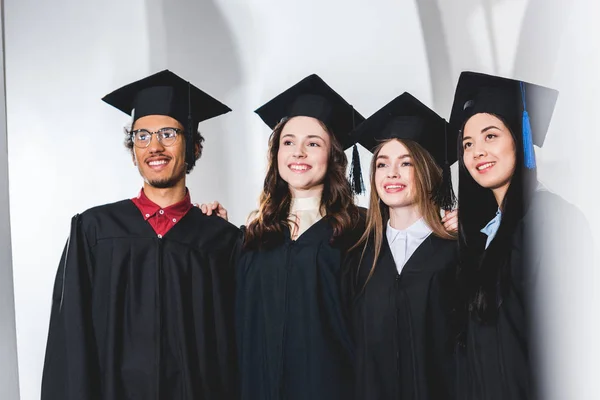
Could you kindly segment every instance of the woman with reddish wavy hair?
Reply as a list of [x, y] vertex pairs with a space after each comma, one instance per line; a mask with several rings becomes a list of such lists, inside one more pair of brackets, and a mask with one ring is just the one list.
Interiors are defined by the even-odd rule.
[[268, 168], [258, 210], [246, 227], [244, 249], [237, 270], [236, 325], [241, 391], [241, 399], [275, 399], [322, 400], [351, 398], [353, 387], [353, 350], [340, 293], [341, 265], [344, 254], [362, 232], [362, 215], [354, 203], [351, 187], [346, 177], [347, 159], [343, 151], [352, 144], [348, 134], [363, 119], [352, 107], [317, 76], [312, 74], [255, 111], [273, 130], [269, 143]]

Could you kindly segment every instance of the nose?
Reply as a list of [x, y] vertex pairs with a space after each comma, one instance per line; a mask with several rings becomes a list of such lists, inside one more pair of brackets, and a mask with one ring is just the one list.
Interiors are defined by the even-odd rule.
[[400, 178], [400, 173], [397, 166], [394, 166], [388, 170], [387, 175], [388, 178]]
[[475, 159], [478, 159], [486, 155], [487, 155], [487, 153], [483, 144], [479, 144], [475, 143], [473, 146], [473, 155]]
[[305, 148], [302, 146], [299, 145], [294, 147], [293, 156], [293, 157], [298, 158], [302, 158], [306, 156]]
[[164, 147], [162, 143], [158, 140], [158, 136], [156, 134], [152, 134], [150, 139], [150, 143], [148, 147], [148, 151], [151, 153], [159, 153], [164, 151]]

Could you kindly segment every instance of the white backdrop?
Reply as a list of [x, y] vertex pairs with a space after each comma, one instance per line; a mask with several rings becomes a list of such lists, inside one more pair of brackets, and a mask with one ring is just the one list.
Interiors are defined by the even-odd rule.
[[[140, 0], [120, 1], [62, 0], [51, 2], [28, 0], [5, 0], [6, 79], [13, 267], [21, 399], [38, 399], [48, 323], [52, 285], [72, 215], [92, 206], [134, 196], [142, 184], [121, 141], [127, 117], [101, 102], [100, 97], [119, 86], [167, 67], [230, 106], [235, 111], [199, 126], [206, 138], [204, 155], [187, 180], [195, 203], [218, 199], [227, 206], [233, 223], [240, 224], [256, 205], [265, 169], [268, 130], [252, 110], [305, 76], [315, 71], [366, 117], [404, 90], [408, 91], [447, 117], [455, 84], [461, 69], [471, 69], [506, 75], [555, 87], [562, 92], [545, 147], [538, 151], [541, 180], [551, 189], [578, 205], [596, 226], [595, 203], [581, 190], [587, 179], [594, 179], [594, 112], [599, 104], [592, 96], [598, 87], [598, 45], [592, 39], [600, 30], [591, 18], [599, 13], [592, 0], [567, 1], [557, 0], [369, 0], [314, 0], [292, 1], [270, 0]], [[586, 375], [572, 373], [573, 384], [563, 385], [570, 398], [585, 399], [595, 385]], [[368, 152], [361, 151], [365, 174], [368, 170]], [[579, 366], [591, 366], [591, 357], [580, 359]], [[581, 167], [586, 160], [591, 168]]]

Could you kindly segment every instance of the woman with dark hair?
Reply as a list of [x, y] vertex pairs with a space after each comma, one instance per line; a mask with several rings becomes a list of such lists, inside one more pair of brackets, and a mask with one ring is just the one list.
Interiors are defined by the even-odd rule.
[[364, 219], [354, 203], [351, 188], [346, 176], [347, 161], [343, 150], [353, 145], [348, 135], [354, 126], [364, 120], [352, 107], [317, 76], [312, 74], [255, 111], [273, 130], [269, 143], [268, 168], [258, 211], [245, 230], [244, 250], [237, 268], [236, 328], [241, 385], [241, 399], [301, 399], [322, 400], [350, 398], [353, 390], [352, 367], [353, 350], [340, 295], [341, 261], [346, 249], [356, 241], [363, 229]]
[[[352, 319], [356, 344], [356, 399], [365, 400], [409, 399], [452, 399], [452, 349], [448, 324], [449, 316], [447, 288], [451, 285], [457, 261], [455, 234], [447, 232], [440, 218], [441, 205], [448, 210], [454, 205], [448, 166], [457, 159], [454, 149], [455, 138], [445, 138], [447, 122], [408, 93], [404, 93], [367, 119], [354, 133], [361, 144], [373, 153], [370, 176], [371, 190], [365, 232], [350, 254], [345, 267], [353, 294]], [[446, 196], [435, 196], [445, 192]]]
[[544, 324], [537, 317], [540, 295], [540, 278], [552, 272], [549, 263], [559, 260], [577, 260], [576, 256], [565, 248], [565, 240], [555, 238], [566, 226], [561, 223], [567, 219], [572, 221], [580, 218], [579, 213], [562, 199], [542, 188], [537, 179], [533, 144], [542, 145], [548, 128], [558, 93], [554, 90], [514, 80], [470, 72], [463, 72], [457, 86], [450, 123], [459, 133], [459, 239], [458, 300], [457, 312], [460, 370], [459, 399], [528, 399], [535, 396], [540, 364], [531, 364], [539, 359], [540, 336], [536, 335]]

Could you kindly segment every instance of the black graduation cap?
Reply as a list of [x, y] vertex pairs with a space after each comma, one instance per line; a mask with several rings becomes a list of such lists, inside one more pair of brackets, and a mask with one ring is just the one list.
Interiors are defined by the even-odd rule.
[[361, 145], [372, 152], [383, 141], [393, 138], [411, 140], [417, 142], [427, 150], [441, 167], [447, 162], [451, 165], [457, 160], [456, 147], [457, 135], [446, 129], [447, 123], [444, 119], [409, 93], [405, 92], [377, 111], [355, 130], [352, 135]]
[[312, 117], [323, 122], [336, 137], [345, 149], [351, 147], [354, 143], [349, 136], [350, 132], [365, 119], [355, 109], [316, 74], [312, 74], [278, 95], [255, 111], [266, 124], [272, 129], [285, 117], [290, 118], [298, 116]]
[[443, 171], [443, 182], [434, 194], [434, 200], [442, 208], [447, 210], [452, 209], [456, 201], [452, 188], [450, 172], [450, 167], [457, 159], [456, 145], [457, 133], [449, 129], [444, 119], [409, 93], [405, 92], [394, 99], [371, 116], [352, 133], [352, 137], [371, 152], [383, 141], [394, 138], [416, 142], [429, 152]]
[[167, 69], [122, 87], [103, 97], [103, 101], [127, 114], [132, 116], [132, 125], [140, 118], [150, 115], [162, 115], [172, 117], [185, 127], [186, 149], [186, 160], [188, 172], [195, 164], [196, 160], [194, 154], [193, 135], [197, 128], [199, 122], [212, 118], [231, 111], [231, 109], [195, 86]]
[[460, 76], [457, 86], [450, 119], [451, 128], [457, 131], [462, 129], [469, 118], [477, 113], [489, 113], [497, 115], [514, 125], [512, 129], [521, 128], [522, 134], [526, 167], [535, 169], [535, 159], [533, 144], [542, 147], [547, 133], [558, 96], [558, 91], [553, 89], [521, 81], [490, 75], [467, 71], [463, 71]]
[[231, 109], [187, 81], [167, 69], [157, 73], [122, 87], [103, 97], [103, 101], [127, 114], [132, 116], [133, 122], [142, 117], [150, 115], [162, 115], [169, 116], [175, 119], [187, 128], [189, 116], [196, 123], [212, 118], [231, 111]]

